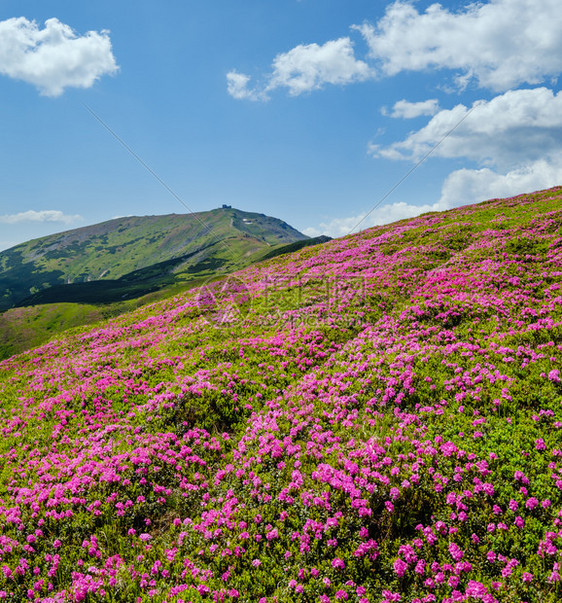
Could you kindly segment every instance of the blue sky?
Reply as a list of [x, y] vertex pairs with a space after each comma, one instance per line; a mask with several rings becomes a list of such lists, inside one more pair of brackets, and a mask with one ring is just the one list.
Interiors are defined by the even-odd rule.
[[[5, 0], [0, 4], [0, 250], [39, 236], [127, 215], [145, 215], [188, 211], [88, 112], [88, 106], [195, 212], [226, 204], [279, 217], [308, 234], [344, 235], [361, 223], [359, 228], [495, 197], [502, 197], [562, 184], [562, 97], [558, 80], [562, 67], [562, 18], [558, 0], [493, 0], [474, 5], [463, 2], [387, 2], [379, 0], [218, 0], [151, 2], [89, 2]], [[392, 190], [414, 166], [419, 165], [396, 189]]]

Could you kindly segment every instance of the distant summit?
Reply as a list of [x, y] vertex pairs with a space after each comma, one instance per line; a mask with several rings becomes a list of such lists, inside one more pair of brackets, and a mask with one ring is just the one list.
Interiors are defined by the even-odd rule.
[[[241, 211], [223, 203], [221, 208], [206, 212], [135, 217], [125, 217], [40, 238], [16, 246], [0, 253], [0, 311], [16, 306], [49, 301], [72, 301], [105, 302], [137, 295], [174, 282], [191, 280], [237, 269], [250, 263], [261, 251], [308, 239], [306, 236], [279, 219], [261, 214]], [[45, 297], [45, 292], [53, 287], [57, 288]]]

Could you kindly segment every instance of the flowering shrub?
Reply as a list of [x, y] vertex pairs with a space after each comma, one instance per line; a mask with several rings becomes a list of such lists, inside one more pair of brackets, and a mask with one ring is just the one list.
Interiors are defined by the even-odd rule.
[[253, 266], [212, 291], [213, 304], [203, 304], [196, 292], [144, 308], [91, 329], [75, 330], [62, 339], [1, 363], [0, 390], [0, 600], [56, 602], [198, 602], [202, 601], [279, 602], [356, 602], [557, 601], [561, 599], [562, 525], [562, 188], [531, 195], [492, 201], [377, 228]]

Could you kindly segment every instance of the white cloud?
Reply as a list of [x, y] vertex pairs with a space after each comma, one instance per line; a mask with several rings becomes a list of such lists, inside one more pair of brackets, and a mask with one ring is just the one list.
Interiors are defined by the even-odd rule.
[[[410, 134], [405, 140], [394, 143], [387, 147], [371, 146], [371, 152], [379, 157], [417, 161], [425, 156], [433, 149], [436, 156], [469, 159], [481, 165], [478, 169], [463, 168], [452, 172], [443, 182], [440, 200], [432, 205], [419, 206], [405, 203], [389, 204], [377, 209], [360, 225], [361, 229], [375, 225], [412, 217], [430, 211], [440, 211], [493, 198], [501, 198], [551, 187], [562, 183], [562, 91], [556, 94], [547, 88], [537, 88], [509, 91], [488, 101], [478, 101], [470, 108], [460, 104], [450, 110], [442, 110], [430, 119], [426, 126]], [[334, 236], [341, 236], [349, 233], [366, 214], [344, 218], [338, 218], [304, 230], [310, 237], [325, 233]]]
[[298, 95], [304, 92], [320, 88], [326, 83], [336, 85], [346, 84], [367, 79], [373, 75], [367, 63], [355, 58], [352, 42], [347, 36], [339, 39], [327, 42], [323, 45], [313, 44], [297, 46], [287, 53], [279, 54], [273, 61], [273, 74], [267, 89], [272, 90], [279, 87], [287, 87], [291, 95]]
[[449, 110], [442, 110], [433, 117], [426, 126], [410, 134], [405, 140], [396, 142], [386, 147], [371, 145], [370, 150], [373, 155], [391, 159], [409, 159], [415, 161], [424, 156], [437, 145], [432, 155], [451, 158], [466, 158], [488, 166], [494, 165], [504, 170], [521, 168], [528, 163], [560, 153], [562, 149], [562, 91], [556, 94], [546, 88], [509, 91], [488, 101], [477, 101], [471, 109], [461, 104]]
[[248, 85], [251, 79], [250, 76], [240, 73], [234, 70], [227, 74], [227, 91], [233, 98], [238, 99], [257, 100], [264, 99], [264, 95], [260, 95], [257, 91], [248, 88]]
[[433, 156], [468, 159], [480, 165], [478, 169], [463, 168], [452, 172], [443, 183], [439, 204], [442, 209], [547, 188], [562, 183], [562, 91], [556, 94], [547, 88], [537, 88], [509, 91], [488, 101], [478, 101], [470, 108], [460, 104], [450, 110], [442, 110], [431, 119], [425, 127], [411, 133], [406, 139], [384, 147], [371, 144], [370, 151], [377, 157], [418, 161], [432, 151]]
[[9, 77], [27, 82], [36, 86], [44, 96], [60, 96], [67, 87], [89, 88], [103, 75], [115, 73], [118, 69], [112, 50], [108, 31], [95, 32], [91, 31], [80, 37], [71, 28], [55, 18], [46, 20], [44, 29], [40, 29], [36, 22], [21, 17], [0, 21], [0, 73]]
[[78, 215], [69, 215], [57, 210], [41, 210], [43, 211], [28, 210], [28, 211], [7, 215], [0, 215], [0, 223], [7, 224], [15, 224], [25, 222], [53, 222], [62, 223], [67, 225], [82, 221], [82, 216]]
[[373, 71], [364, 61], [358, 60], [355, 56], [352, 42], [348, 36], [335, 40], [329, 41], [322, 45], [315, 44], [299, 45], [288, 52], [277, 55], [272, 63], [272, 73], [266, 78], [266, 82], [259, 88], [249, 88], [250, 77], [234, 70], [227, 74], [227, 88], [230, 95], [238, 99], [263, 100], [267, 98], [267, 93], [279, 88], [286, 88], [291, 96], [296, 96], [317, 89], [322, 88], [325, 84], [342, 85], [365, 80], [373, 76]]
[[410, 102], [404, 99], [395, 103], [390, 113], [385, 109], [381, 110], [383, 114], [395, 118], [410, 119], [422, 116], [430, 116], [436, 114], [439, 109], [439, 104], [437, 99], [431, 99], [419, 102]]
[[402, 202], [384, 205], [376, 209], [366, 217], [367, 212], [353, 216], [341, 218], [335, 218], [327, 222], [324, 222], [312, 227], [305, 228], [302, 232], [311, 237], [315, 237], [324, 234], [334, 237], [339, 237], [377, 225], [386, 224], [400, 220], [414, 217], [426, 212], [435, 211], [440, 211], [447, 208], [441, 202], [429, 205], [429, 204], [419, 206]]
[[324, 234], [334, 237], [341, 237], [370, 227], [415, 217], [427, 212], [438, 212], [495, 198], [503, 198], [553, 187], [562, 184], [562, 155], [549, 159], [541, 159], [504, 173], [500, 173], [489, 168], [475, 169], [462, 169], [452, 172], [444, 181], [439, 201], [433, 204], [417, 205], [400, 202], [384, 205], [376, 209], [365, 218], [366, 212], [353, 216], [333, 219], [302, 230], [303, 234], [314, 237]]
[[463, 89], [472, 78], [481, 86], [501, 91], [526, 83], [537, 84], [552, 76], [557, 76], [562, 70], [562, 12], [559, 0], [492, 0], [487, 3], [471, 3], [459, 12], [453, 12], [437, 3], [430, 6], [421, 14], [411, 2], [399, 0], [388, 7], [384, 17], [375, 25], [367, 23], [356, 27], [363, 35], [370, 47], [370, 56], [386, 75], [394, 75], [405, 70], [418, 71], [443, 68], [457, 70], [457, 85]]
[[445, 208], [460, 206], [471, 203], [475, 203], [492, 198], [502, 198], [552, 187], [562, 183], [562, 157], [546, 159], [541, 159], [519, 168], [500, 173], [488, 168], [475, 170], [463, 169], [452, 172], [443, 183], [440, 204]]
[[398, 0], [387, 8], [385, 16], [377, 22], [351, 26], [353, 30], [360, 32], [369, 46], [368, 62], [356, 57], [350, 37], [344, 37], [322, 44], [300, 45], [274, 59], [271, 73], [259, 88], [248, 88], [249, 76], [233, 71], [227, 76], [229, 93], [234, 97], [255, 100], [264, 99], [270, 90], [285, 87], [292, 96], [320, 88], [326, 83], [343, 85], [368, 79], [378, 75], [393, 76], [403, 71], [452, 70], [455, 87], [465, 89], [471, 81], [496, 91], [505, 91], [525, 83], [534, 85], [558, 76], [562, 69], [562, 13], [559, 0], [496, 0], [470, 3], [455, 13], [435, 2], [422, 13], [414, 6], [414, 0]]

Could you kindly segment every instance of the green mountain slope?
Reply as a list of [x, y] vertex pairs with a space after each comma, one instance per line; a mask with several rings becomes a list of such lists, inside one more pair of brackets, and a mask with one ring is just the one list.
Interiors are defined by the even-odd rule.
[[[140, 295], [177, 281], [179, 273], [184, 275], [179, 280], [192, 280], [193, 276], [210, 275], [217, 271], [226, 272], [249, 263], [253, 255], [265, 248], [307, 239], [307, 237], [279, 219], [229, 208], [224, 208], [195, 214], [126, 217], [33, 240], [0, 253], [0, 311], [11, 307], [51, 301], [73, 301], [104, 302]], [[30, 297], [57, 285], [57, 297]], [[113, 281], [112, 285], [93, 285], [97, 281]], [[59, 286], [73, 284], [73, 293]], [[76, 284], [89, 283], [84, 292]], [[108, 298], [103, 291], [112, 291]], [[173, 273], [173, 278], [162, 278]]]

